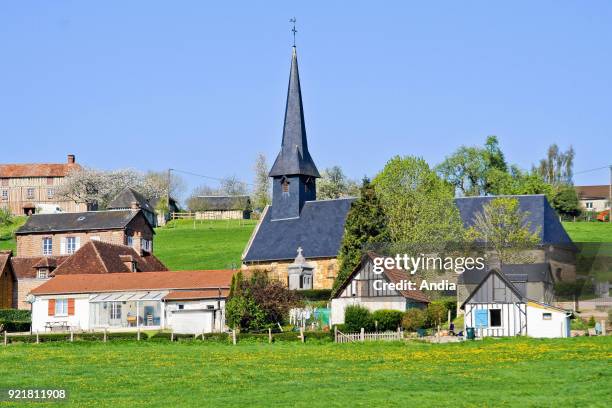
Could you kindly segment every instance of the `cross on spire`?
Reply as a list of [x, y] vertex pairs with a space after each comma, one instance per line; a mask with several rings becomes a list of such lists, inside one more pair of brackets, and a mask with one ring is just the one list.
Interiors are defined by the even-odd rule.
[[293, 27], [291, 31], [293, 34], [293, 44], [294, 48], [296, 46], [296, 42], [295, 39], [297, 31], [296, 28], [296, 18], [294, 17], [290, 19], [289, 22], [293, 24]]

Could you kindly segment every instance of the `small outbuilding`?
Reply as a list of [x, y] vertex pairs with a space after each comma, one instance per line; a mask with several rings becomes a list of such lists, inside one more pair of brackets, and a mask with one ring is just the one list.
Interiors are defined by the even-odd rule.
[[427, 295], [418, 289], [412, 289], [408, 287], [410, 281], [416, 284], [411, 276], [402, 270], [385, 268], [380, 274], [374, 273], [374, 259], [378, 255], [370, 252], [363, 256], [360, 263], [333, 295], [331, 303], [331, 324], [344, 324], [346, 306], [358, 305], [373, 311], [384, 309], [403, 311], [413, 308], [426, 308], [430, 301]]
[[517, 287], [503, 274], [496, 269], [492, 269], [466, 299], [460, 307], [465, 312], [464, 323], [464, 332], [469, 328], [474, 328], [476, 337], [494, 337], [523, 336], [552, 338], [559, 337], [569, 337], [571, 312], [540, 302], [525, 297]]
[[198, 196], [191, 200], [190, 205], [195, 213], [196, 219], [249, 219], [251, 212], [251, 204], [249, 196], [245, 195], [237, 195], [235, 196]]

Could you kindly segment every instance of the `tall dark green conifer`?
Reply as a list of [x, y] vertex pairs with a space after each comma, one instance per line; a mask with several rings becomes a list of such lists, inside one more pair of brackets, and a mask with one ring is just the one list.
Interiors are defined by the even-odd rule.
[[334, 282], [332, 293], [334, 293], [359, 263], [365, 246], [369, 244], [382, 243], [388, 241], [389, 237], [387, 229], [387, 220], [382, 207], [374, 189], [368, 178], [364, 178], [362, 184], [360, 191], [360, 198], [353, 203], [347, 217], [344, 234], [338, 258], [340, 266], [338, 274]]

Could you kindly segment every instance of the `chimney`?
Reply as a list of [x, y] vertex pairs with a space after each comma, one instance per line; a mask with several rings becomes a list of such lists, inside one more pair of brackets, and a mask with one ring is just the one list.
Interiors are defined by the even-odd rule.
[[75, 162], [75, 155], [73, 154], [68, 154], [67, 157], [67, 163], [70, 164], [74, 164]]
[[132, 255], [120, 255], [119, 257], [120, 259], [128, 269], [131, 272], [136, 272], [137, 270], [137, 261], [135, 261]]
[[131, 204], [131, 209], [135, 210], [139, 210], [140, 208], [140, 204], [136, 201], [132, 201]]

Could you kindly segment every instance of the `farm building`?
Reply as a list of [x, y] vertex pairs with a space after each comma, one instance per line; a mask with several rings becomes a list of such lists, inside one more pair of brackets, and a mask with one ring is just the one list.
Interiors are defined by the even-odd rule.
[[60, 197], [56, 194], [58, 189], [64, 184], [64, 179], [71, 171], [80, 170], [81, 166], [77, 164], [74, 155], [68, 154], [66, 163], [41, 163], [19, 164], [0, 164], [0, 208], [6, 208], [14, 215], [29, 215], [37, 213], [41, 209], [47, 209], [51, 212], [76, 212], [85, 211], [89, 209], [86, 203], [80, 203]]
[[271, 278], [289, 283], [289, 266], [293, 263], [299, 247], [311, 268], [313, 289], [330, 289], [338, 272], [337, 256], [343, 234], [347, 214], [351, 206], [352, 199], [316, 200], [316, 180], [320, 175], [308, 149], [296, 50], [293, 46], [281, 148], [269, 174], [272, 179], [272, 204], [265, 208], [242, 257], [244, 270], [267, 270]]
[[251, 212], [251, 204], [249, 196], [242, 195], [236, 196], [199, 196], [190, 200], [191, 210], [195, 212], [196, 219], [249, 219]]
[[[12, 295], [12, 306], [21, 309], [29, 309], [29, 305], [26, 301], [26, 297], [29, 292], [57, 275], [76, 274], [92, 274], [115, 273], [161, 271], [168, 270], [153, 254], [145, 253], [139, 253], [130, 247], [97, 241], [90, 241], [70, 256], [46, 256], [24, 257], [12, 257], [9, 253], [8, 266], [15, 277]], [[1, 297], [0, 304], [5, 298]]]
[[140, 208], [135, 205], [133, 209], [121, 210], [95, 211], [76, 213], [48, 214], [38, 214], [30, 216], [25, 224], [16, 231], [17, 251], [17, 256], [58, 256], [71, 255], [87, 242], [95, 240], [129, 246], [139, 251], [153, 253], [153, 238], [155, 233], [153, 228]]
[[345, 307], [353, 305], [359, 305], [365, 307], [371, 311], [386, 309], [405, 311], [411, 308], [425, 308], [429, 302], [427, 295], [418, 289], [409, 289], [402, 286], [407, 282], [415, 279], [410, 275], [402, 270], [385, 268], [381, 274], [373, 273], [373, 260], [377, 255], [370, 252], [363, 256], [360, 263], [342, 285], [336, 291], [331, 302], [331, 324], [344, 324]]
[[496, 269], [492, 269], [468, 297], [461, 306], [465, 314], [464, 321], [465, 331], [469, 328], [474, 328], [476, 337], [503, 337], [520, 335], [524, 336], [553, 338], [558, 337], [569, 337], [571, 312], [540, 302], [535, 301], [525, 297], [518, 288]]
[[32, 330], [41, 332], [55, 330], [144, 329], [157, 330], [166, 329], [181, 333], [201, 333], [218, 332], [225, 329], [225, 304], [234, 271], [228, 270], [196, 271], [132, 273], [126, 274], [82, 274], [57, 276], [32, 291], [29, 299], [32, 303]]
[[[164, 226], [168, 220], [170, 220], [172, 214], [180, 211], [178, 204], [174, 198], [170, 197], [170, 199], [166, 196], [167, 197], [153, 198], [148, 201], [154, 210], [155, 208], [157, 221], [156, 224], [158, 226]], [[160, 200], [166, 201], [165, 205], [160, 205]]]
[[126, 187], [107, 205], [107, 209], [112, 210], [129, 210], [137, 207], [141, 209], [146, 219], [153, 227], [157, 227], [157, 216], [155, 210], [147, 199], [139, 192], [129, 187]]

